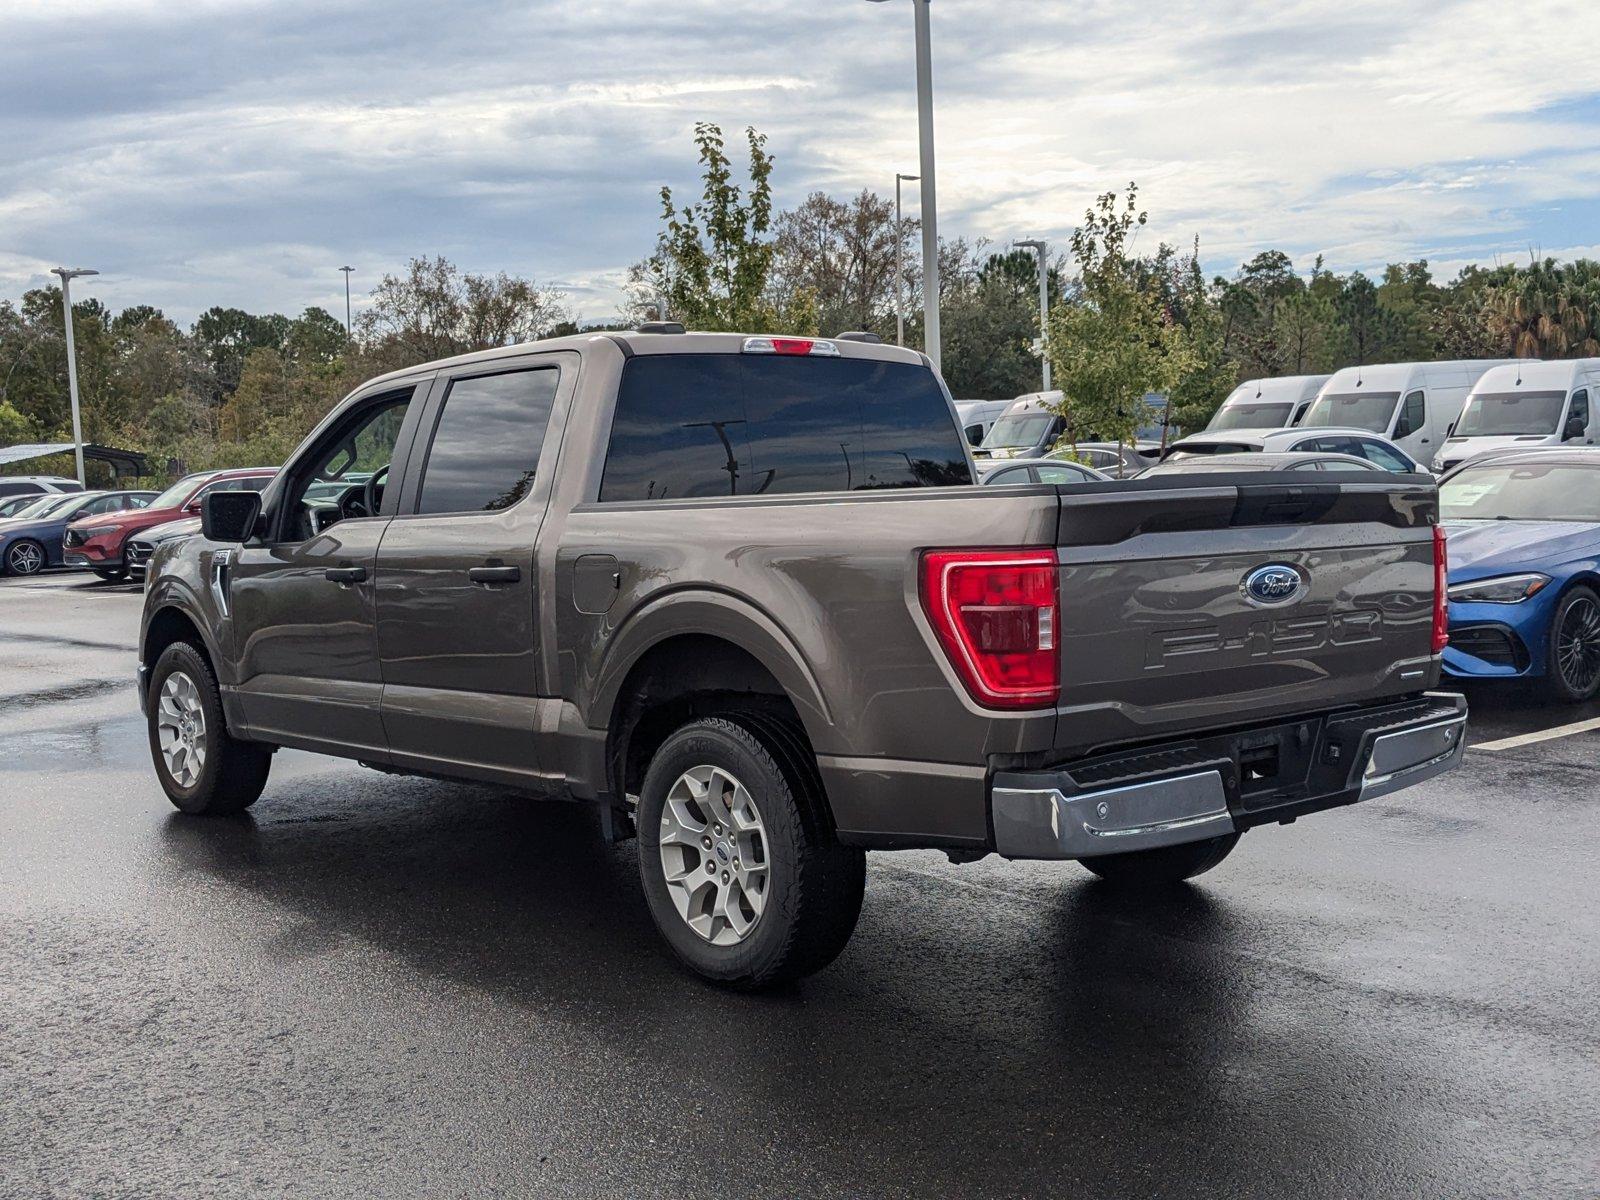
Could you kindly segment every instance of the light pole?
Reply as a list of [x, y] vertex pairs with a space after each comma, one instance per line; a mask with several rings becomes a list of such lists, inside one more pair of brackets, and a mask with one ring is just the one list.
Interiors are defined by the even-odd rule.
[[1046, 350], [1048, 306], [1047, 244], [1044, 240], [1029, 239], [1027, 240], [1014, 240], [1013, 247], [1036, 250], [1038, 256], [1039, 288], [1040, 338], [1039, 344], [1042, 366], [1043, 391], [1051, 391], [1051, 369]]
[[75, 344], [70, 293], [70, 280], [74, 278], [97, 275], [98, 270], [77, 268], [55, 268], [50, 272], [59, 276], [62, 282], [64, 321], [66, 342], [70, 400], [77, 478], [80, 486], [86, 486], [78, 384], [75, 357]]
[[920, 176], [900, 173], [896, 173], [895, 226], [895, 298], [897, 322], [897, 345], [904, 345], [904, 303], [905, 279], [903, 258], [902, 182], [907, 181], [918, 181]]
[[351, 309], [350, 276], [354, 269], [352, 266], [347, 265], [339, 268], [344, 275], [346, 298], [346, 320], [347, 338], [351, 337]]
[[[936, 371], [940, 369], [941, 357], [938, 244], [935, 176], [929, 0], [912, 0], [914, 19], [920, 158], [921, 208], [923, 259], [923, 297], [925, 332], [925, 350]], [[880, 4], [886, 0], [869, 0]]]

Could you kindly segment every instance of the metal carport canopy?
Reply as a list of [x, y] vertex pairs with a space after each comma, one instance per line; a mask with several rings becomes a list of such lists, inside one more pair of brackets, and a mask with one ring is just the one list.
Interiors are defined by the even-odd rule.
[[[118, 475], [125, 471], [137, 475], [143, 475], [146, 464], [146, 457], [138, 452], [128, 451], [86, 443], [83, 448], [85, 459], [109, 463]], [[73, 443], [33, 443], [0, 448], [0, 465], [63, 453], [71, 453], [74, 448]]]

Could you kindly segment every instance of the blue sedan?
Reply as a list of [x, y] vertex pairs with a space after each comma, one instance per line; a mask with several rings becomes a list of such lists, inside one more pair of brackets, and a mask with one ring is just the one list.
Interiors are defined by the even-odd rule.
[[0, 522], [0, 575], [34, 575], [48, 567], [62, 565], [62, 535], [67, 525], [80, 518], [145, 506], [157, 493], [150, 491], [101, 491], [73, 493], [43, 498], [37, 504], [24, 509], [14, 518]]
[[1527, 678], [1540, 680], [1557, 698], [1575, 702], [1592, 698], [1600, 688], [1600, 450], [1548, 449], [1497, 455], [1465, 464], [1440, 481], [1440, 513], [1446, 529], [1449, 564], [1449, 643], [1443, 658], [1445, 673], [1462, 678]]

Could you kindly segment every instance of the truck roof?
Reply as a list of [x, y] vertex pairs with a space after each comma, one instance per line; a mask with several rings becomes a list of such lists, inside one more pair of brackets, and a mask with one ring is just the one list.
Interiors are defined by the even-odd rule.
[[796, 334], [751, 334], [731, 332], [709, 332], [659, 333], [630, 330], [620, 331], [587, 332], [556, 338], [541, 339], [429, 361], [379, 376], [363, 385], [401, 380], [417, 374], [455, 366], [514, 358], [532, 353], [565, 350], [582, 352], [607, 342], [619, 348], [625, 356], [665, 354], [742, 354], [747, 339], [758, 337], [785, 338], [832, 343], [840, 357], [927, 365], [928, 359], [918, 351], [883, 343], [836, 339]]

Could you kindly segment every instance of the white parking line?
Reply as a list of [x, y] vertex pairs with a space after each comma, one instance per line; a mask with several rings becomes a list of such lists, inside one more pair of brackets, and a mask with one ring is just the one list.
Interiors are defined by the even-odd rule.
[[1480, 751], [1496, 751], [1505, 750], [1600, 729], [1600, 718], [1594, 718], [1569, 724], [1477, 744], [1469, 745], [1469, 749]]

